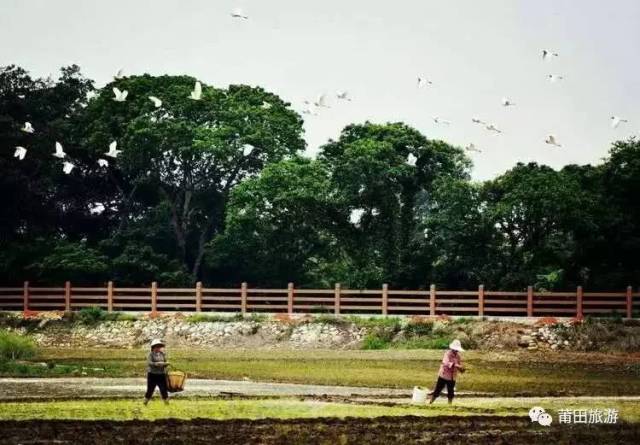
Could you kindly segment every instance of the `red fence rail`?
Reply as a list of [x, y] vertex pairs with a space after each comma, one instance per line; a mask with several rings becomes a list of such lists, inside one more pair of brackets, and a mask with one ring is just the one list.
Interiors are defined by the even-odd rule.
[[435, 316], [440, 315], [514, 316], [538, 317], [545, 316], [621, 315], [631, 318], [640, 311], [640, 292], [633, 292], [632, 286], [621, 292], [584, 292], [581, 286], [573, 292], [537, 292], [530, 285], [526, 291], [487, 291], [482, 285], [476, 290], [439, 290], [432, 284], [428, 290], [392, 290], [385, 284], [379, 289], [356, 290], [343, 288], [338, 282], [333, 289], [296, 289], [292, 282], [284, 289], [249, 288], [246, 282], [237, 288], [208, 288], [199, 283], [193, 288], [160, 288], [155, 282], [149, 287], [116, 287], [112, 281], [104, 287], [74, 287], [69, 281], [60, 287], [32, 287], [26, 281], [22, 287], [0, 287], [0, 310], [27, 311], [75, 311], [87, 307], [99, 307], [108, 311], [183, 312], [239, 312], [243, 314], [254, 312], [283, 313], [291, 314], [302, 313], [409, 315]]

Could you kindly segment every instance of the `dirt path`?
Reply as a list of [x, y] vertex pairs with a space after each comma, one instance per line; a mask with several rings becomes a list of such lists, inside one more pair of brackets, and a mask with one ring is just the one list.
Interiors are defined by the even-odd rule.
[[[146, 383], [143, 378], [0, 378], [0, 401], [35, 399], [121, 397], [139, 397], [144, 391]], [[189, 379], [184, 392], [175, 395], [180, 397], [234, 395], [271, 397], [276, 396], [284, 397], [297, 396], [314, 396], [376, 398], [403, 398], [410, 397], [411, 391], [402, 389], [312, 385], [299, 384], [201, 379]]]

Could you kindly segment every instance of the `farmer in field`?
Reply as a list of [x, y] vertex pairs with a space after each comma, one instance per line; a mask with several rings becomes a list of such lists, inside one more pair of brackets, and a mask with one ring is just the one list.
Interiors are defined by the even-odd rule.
[[433, 403], [435, 399], [439, 396], [445, 386], [447, 387], [447, 391], [448, 403], [451, 404], [453, 400], [454, 396], [455, 379], [458, 371], [464, 373], [465, 369], [462, 364], [461, 354], [460, 353], [464, 351], [459, 340], [456, 339], [451, 342], [448, 349], [445, 353], [439, 370], [438, 377], [435, 388], [431, 395], [429, 403]]
[[156, 386], [158, 387], [162, 398], [165, 404], [168, 404], [168, 394], [166, 376], [166, 369], [169, 364], [164, 348], [165, 346], [163, 341], [159, 339], [154, 339], [151, 343], [151, 351], [148, 356], [147, 381], [147, 390], [145, 396], [144, 405], [147, 405], [155, 390]]

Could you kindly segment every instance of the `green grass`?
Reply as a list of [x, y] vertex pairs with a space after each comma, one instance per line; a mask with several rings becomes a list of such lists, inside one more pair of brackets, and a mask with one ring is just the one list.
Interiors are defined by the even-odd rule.
[[188, 316], [185, 320], [190, 323], [209, 322], [234, 322], [243, 320], [242, 314], [229, 315], [211, 314], [199, 313]]
[[344, 318], [359, 327], [376, 328], [374, 327], [389, 328], [396, 330], [399, 330], [401, 325], [402, 319], [395, 317], [367, 317], [353, 316], [349, 316]]
[[430, 406], [387, 406], [371, 404], [366, 405], [287, 399], [249, 399], [233, 400], [211, 399], [174, 399], [167, 407], [156, 398], [146, 407], [142, 405], [141, 400], [117, 399], [7, 403], [0, 404], [0, 417], [4, 420], [53, 419], [96, 420], [104, 419], [115, 420], [150, 420], [166, 418], [189, 419], [199, 418], [220, 419], [250, 419], [273, 418], [283, 419], [329, 417], [365, 417], [414, 415], [419, 416], [470, 415], [509, 416], [527, 416], [531, 406], [542, 406], [557, 419], [557, 410], [562, 409], [618, 409], [620, 419], [632, 422], [640, 422], [640, 405], [637, 401], [609, 399], [594, 400], [534, 398], [530, 399], [475, 398], [459, 399], [450, 407], [443, 399]]
[[[356, 351], [228, 350], [186, 349], [168, 349], [169, 358], [175, 368], [187, 371], [194, 378], [240, 379], [247, 377], [257, 381], [266, 381], [355, 386], [410, 388], [415, 385], [432, 386], [441, 361], [443, 351], [404, 350]], [[459, 391], [489, 392], [504, 395], [640, 395], [640, 357], [630, 355], [562, 353], [531, 354], [523, 353], [498, 353], [469, 351], [462, 354], [468, 372], [458, 378]], [[77, 375], [79, 368], [104, 368], [106, 371], [86, 371], [90, 375], [99, 375], [113, 377], [144, 376], [146, 349], [136, 350], [89, 349], [81, 350], [57, 349], [43, 349], [35, 360], [69, 367], [77, 370], [69, 375]], [[63, 376], [62, 368], [48, 369], [38, 365], [29, 376]], [[0, 368], [0, 376], [24, 376], [28, 374]]]
[[33, 363], [25, 361], [6, 361], [0, 363], [0, 376], [27, 377], [82, 377], [86, 376], [93, 377], [102, 377], [106, 375], [116, 375], [124, 371], [122, 364], [115, 363], [106, 368], [102, 368], [103, 364], [96, 363], [92, 366], [86, 366], [92, 364], [85, 362], [76, 364], [63, 362], [57, 363], [53, 361], [37, 363]]
[[391, 347], [399, 349], [437, 349], [441, 350], [448, 349], [450, 342], [451, 344], [452, 337], [417, 337], [404, 340], [400, 341], [392, 344]]
[[11, 360], [14, 360], [30, 358], [34, 356], [36, 352], [36, 347], [35, 343], [31, 337], [0, 329], [0, 363]]
[[387, 349], [390, 345], [390, 339], [386, 338], [375, 333], [370, 333], [363, 339], [362, 348], [364, 350], [376, 350]]

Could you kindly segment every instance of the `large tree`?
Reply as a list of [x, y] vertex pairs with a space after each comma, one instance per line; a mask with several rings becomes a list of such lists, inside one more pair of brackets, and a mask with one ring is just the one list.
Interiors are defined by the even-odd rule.
[[[186, 76], [155, 76], [143, 75], [115, 80], [100, 91], [98, 96], [90, 102], [82, 117], [81, 135], [78, 139], [78, 156], [85, 158], [83, 173], [103, 174], [113, 186], [113, 198], [108, 204], [120, 218], [120, 231], [144, 219], [153, 208], [155, 216], [164, 214], [173, 234], [164, 251], [179, 260], [194, 279], [199, 278], [207, 243], [223, 228], [225, 210], [229, 192], [242, 181], [257, 174], [267, 164], [293, 155], [304, 148], [301, 119], [288, 105], [275, 95], [261, 89], [240, 85], [222, 89], [202, 84], [202, 95], [200, 101], [190, 98], [196, 79]], [[107, 169], [101, 170], [95, 163], [113, 140], [123, 152]], [[129, 92], [125, 102], [114, 101], [113, 87]], [[158, 97], [163, 104], [157, 108], [148, 96]]]
[[428, 200], [437, 179], [448, 177], [462, 179], [468, 177], [469, 161], [461, 149], [453, 147], [441, 141], [430, 140], [416, 130], [401, 123], [380, 125], [368, 123], [360, 125], [351, 125], [346, 127], [337, 141], [331, 141], [322, 147], [319, 159], [326, 163], [332, 173], [331, 177], [340, 200], [344, 205], [343, 217], [345, 221], [342, 238], [350, 254], [355, 270], [369, 272], [365, 274], [359, 273], [353, 284], [359, 286], [377, 286], [384, 281], [397, 286], [415, 286], [424, 284], [428, 265], [415, 262], [415, 252], [423, 235], [417, 227], [418, 220], [419, 200]]
[[495, 265], [501, 276], [500, 285], [505, 288], [520, 287], [536, 282], [539, 275], [559, 271], [575, 270], [576, 266], [573, 262], [573, 253], [576, 248], [575, 232], [585, 225], [591, 224], [589, 209], [589, 195], [584, 193], [575, 177], [563, 173], [546, 166], [531, 163], [527, 165], [519, 164], [508, 172], [485, 184], [484, 189], [488, 215], [493, 222], [500, 235], [500, 257], [496, 258]]
[[[92, 82], [81, 75], [78, 66], [62, 68], [58, 79], [34, 79], [24, 70], [15, 66], [0, 68], [0, 144], [2, 148], [0, 163], [0, 272], [4, 282], [29, 279], [31, 275], [26, 269], [30, 262], [46, 253], [52, 244], [46, 241], [64, 236], [73, 239], [95, 236], [104, 236], [104, 227], [100, 222], [89, 224], [90, 216], [86, 203], [86, 196], [94, 187], [89, 183], [78, 182], [62, 173], [62, 162], [52, 156], [55, 140], [65, 140], [74, 116], [83, 105], [86, 95], [92, 88]], [[21, 161], [13, 156], [16, 146], [27, 148], [26, 158]], [[26, 121], [35, 129], [32, 133], [24, 131]]]
[[333, 226], [340, 206], [332, 192], [328, 171], [321, 162], [298, 158], [269, 165], [263, 170], [260, 176], [240, 184], [232, 193], [228, 209], [225, 234], [215, 240], [209, 261], [213, 267], [233, 282], [243, 280], [268, 286], [284, 286], [290, 280], [301, 286], [326, 286], [340, 279], [327, 270], [327, 264], [341, 256], [341, 249]]
[[423, 230], [424, 239], [416, 253], [423, 263], [430, 264], [430, 281], [446, 288], [456, 288], [471, 289], [482, 283], [492, 288], [499, 280], [497, 274], [499, 259], [498, 253], [499, 237], [486, 210], [486, 204], [482, 195], [482, 184], [472, 183], [463, 179], [443, 178], [436, 182], [430, 199], [422, 201], [420, 226]]

